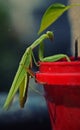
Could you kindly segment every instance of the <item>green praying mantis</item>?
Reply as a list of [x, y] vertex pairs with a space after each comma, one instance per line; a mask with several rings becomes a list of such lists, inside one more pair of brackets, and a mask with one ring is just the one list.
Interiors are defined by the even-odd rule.
[[11, 87], [8, 95], [3, 107], [4, 109], [8, 109], [14, 97], [18, 90], [19, 90], [19, 97], [20, 107], [23, 108], [25, 104], [27, 97], [28, 86], [30, 77], [31, 76], [35, 78], [34, 72], [33, 74], [31, 70], [32, 66], [32, 58], [37, 66], [38, 64], [35, 59], [33, 53], [33, 49], [37, 46], [39, 45], [39, 60], [42, 62], [53, 62], [65, 57], [68, 61], [70, 61], [69, 57], [67, 55], [63, 54], [57, 54], [52, 56], [44, 57], [44, 52], [43, 41], [46, 39], [50, 39], [51, 41], [54, 37], [54, 36], [53, 32], [49, 31], [46, 32], [46, 33], [42, 35], [29, 46], [24, 53], [19, 64], [19, 66], [15, 76]]

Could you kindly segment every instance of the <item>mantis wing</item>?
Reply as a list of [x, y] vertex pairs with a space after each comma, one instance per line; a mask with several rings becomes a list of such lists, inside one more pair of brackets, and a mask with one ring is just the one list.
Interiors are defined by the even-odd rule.
[[3, 107], [4, 109], [8, 109], [16, 93], [21, 85], [22, 84], [23, 84], [26, 73], [26, 72], [22, 65], [21, 65], [22, 63], [25, 67], [26, 65], [28, 69], [29, 66], [31, 61], [31, 49], [29, 48], [28, 47], [24, 54], [20, 62], [20, 64], [13, 81], [12, 85], [7, 98]]
[[27, 73], [24, 78], [22, 83], [21, 84], [19, 88], [19, 97], [20, 107], [23, 108], [27, 98], [27, 94], [29, 81], [29, 74]]

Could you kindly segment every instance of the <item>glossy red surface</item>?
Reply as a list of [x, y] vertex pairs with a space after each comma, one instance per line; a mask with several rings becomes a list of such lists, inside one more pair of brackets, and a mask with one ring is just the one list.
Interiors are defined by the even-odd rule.
[[64, 59], [60, 60], [62, 61], [54, 62], [40, 62], [40, 66], [39, 71], [35, 74], [37, 82], [43, 84], [44, 86], [45, 93], [45, 97], [48, 107], [50, 117], [52, 128], [52, 130], [80, 130], [80, 57], [76, 62], [72, 56], [71, 58], [71, 62], [68, 62]]

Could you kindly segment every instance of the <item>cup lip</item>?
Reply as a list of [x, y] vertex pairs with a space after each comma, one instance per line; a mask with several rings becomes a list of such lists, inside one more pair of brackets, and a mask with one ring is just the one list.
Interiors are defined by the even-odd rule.
[[40, 65], [39, 67], [39, 71], [36, 72], [35, 76], [38, 82], [38, 83], [52, 85], [60, 85], [58, 86], [62, 85], [71, 86], [69, 85], [75, 86], [75, 85], [80, 87], [80, 57], [78, 57], [78, 58], [75, 62], [74, 58], [75, 60], [75, 57], [70, 57], [71, 61], [72, 62], [69, 62], [64, 59], [62, 59], [56, 62], [40, 62], [39, 65]]

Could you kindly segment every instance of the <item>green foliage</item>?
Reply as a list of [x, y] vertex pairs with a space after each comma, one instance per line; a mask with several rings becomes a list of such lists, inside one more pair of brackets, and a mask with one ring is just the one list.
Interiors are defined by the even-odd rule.
[[71, 8], [75, 6], [80, 6], [80, 4], [76, 4], [64, 6], [66, 5], [59, 3], [55, 3], [50, 6], [48, 8], [45, 12], [42, 18], [40, 28], [38, 34], [39, 34], [45, 30], [47, 28], [53, 23], [66, 11]]

